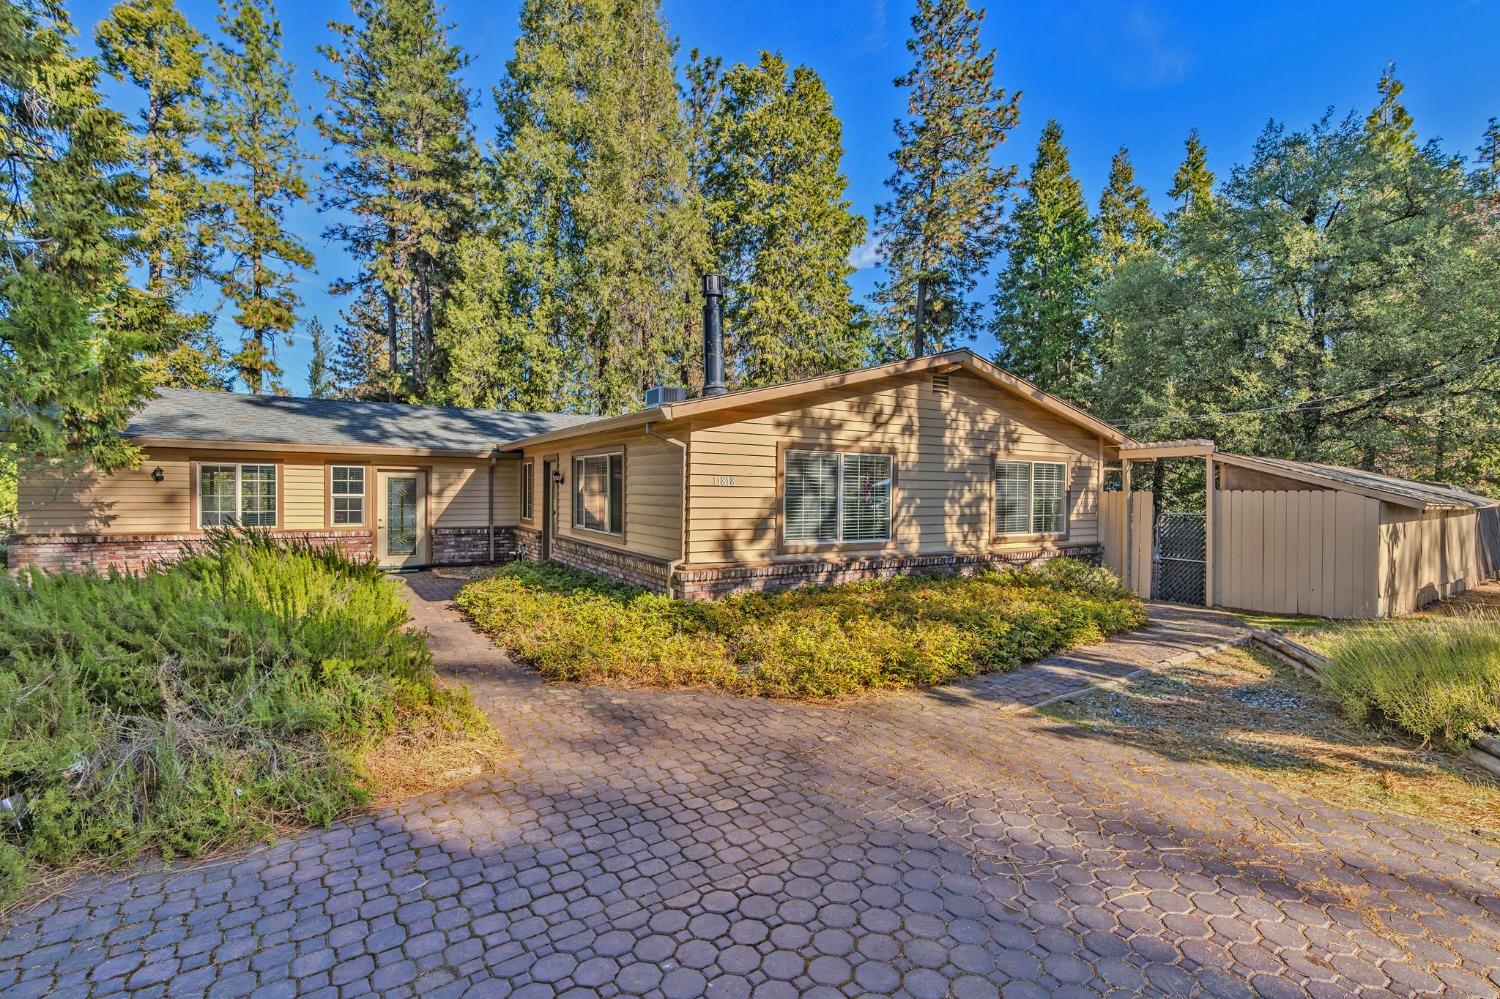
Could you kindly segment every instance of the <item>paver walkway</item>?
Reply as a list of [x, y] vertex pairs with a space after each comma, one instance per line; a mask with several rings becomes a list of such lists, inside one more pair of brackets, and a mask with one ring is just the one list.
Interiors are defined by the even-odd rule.
[[[423, 575], [412, 579], [417, 619], [432, 631], [442, 671], [467, 682], [518, 751], [512, 768], [451, 791], [415, 798], [384, 814], [309, 833], [237, 861], [84, 886], [16, 917], [0, 936], [0, 995], [459, 995], [877, 995], [942, 996], [1137, 994], [1292, 995], [1495, 995], [1500, 977], [1500, 848], [1461, 834], [1294, 797], [1212, 766], [1175, 762], [1070, 731], [1034, 714], [1000, 710], [1004, 684], [991, 679], [831, 707], [719, 696], [545, 684], [505, 660], [445, 605], [456, 584]], [[1181, 618], [1131, 642], [1188, 641]]]

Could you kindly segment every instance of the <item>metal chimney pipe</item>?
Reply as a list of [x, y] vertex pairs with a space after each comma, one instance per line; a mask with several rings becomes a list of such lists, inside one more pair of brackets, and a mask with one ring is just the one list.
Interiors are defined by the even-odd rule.
[[722, 322], [722, 294], [719, 275], [710, 274], [703, 278], [704, 303], [703, 308], [703, 325], [705, 382], [703, 392], [705, 397], [725, 394]]

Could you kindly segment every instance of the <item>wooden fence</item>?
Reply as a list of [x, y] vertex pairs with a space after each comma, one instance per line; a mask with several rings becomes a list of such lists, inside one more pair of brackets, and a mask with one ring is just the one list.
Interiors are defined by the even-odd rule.
[[1369, 617], [1378, 613], [1379, 554], [1374, 543], [1379, 534], [1380, 502], [1343, 491], [1237, 491], [1217, 492], [1214, 536], [1216, 581], [1213, 603], [1221, 606], [1275, 613], [1291, 613], [1330, 617]]
[[1123, 580], [1127, 580], [1127, 566], [1129, 571], [1128, 586], [1143, 599], [1149, 599], [1151, 594], [1152, 558], [1153, 494], [1139, 491], [1132, 492], [1129, 504], [1133, 523], [1130, 535], [1133, 551], [1126, 551], [1126, 494], [1122, 491], [1105, 491], [1100, 496], [1100, 530], [1105, 565]]

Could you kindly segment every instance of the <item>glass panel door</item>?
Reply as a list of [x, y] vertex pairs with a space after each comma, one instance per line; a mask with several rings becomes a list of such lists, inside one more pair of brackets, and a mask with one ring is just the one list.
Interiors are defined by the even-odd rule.
[[417, 477], [413, 475], [389, 475], [386, 479], [386, 509], [385, 556], [409, 556], [416, 554], [418, 542]]

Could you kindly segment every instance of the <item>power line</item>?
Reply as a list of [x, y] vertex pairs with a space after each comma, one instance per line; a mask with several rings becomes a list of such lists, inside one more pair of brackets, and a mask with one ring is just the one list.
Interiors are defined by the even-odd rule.
[[[1177, 421], [1216, 420], [1238, 416], [1285, 412], [1320, 408], [1329, 403], [1372, 393], [1378, 393], [1406, 385], [1431, 379], [1440, 376], [1440, 370], [1379, 385], [1321, 397], [1316, 397], [1296, 403], [1288, 403], [1231, 411], [1207, 412], [1196, 414], [1165, 415], [1115, 423], [1116, 427], [1130, 427]], [[1473, 368], [1474, 373], [1500, 360], [1500, 353], [1481, 360]]]

